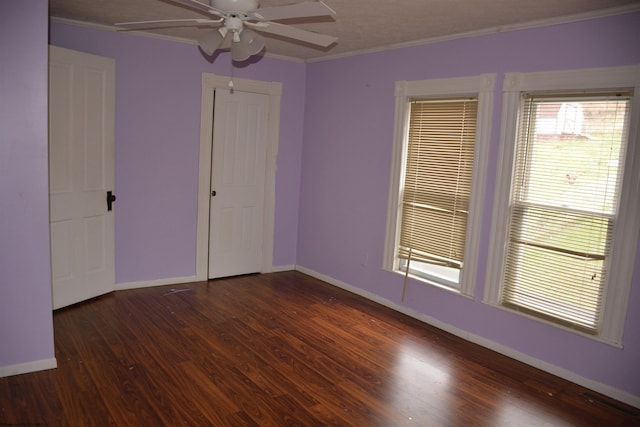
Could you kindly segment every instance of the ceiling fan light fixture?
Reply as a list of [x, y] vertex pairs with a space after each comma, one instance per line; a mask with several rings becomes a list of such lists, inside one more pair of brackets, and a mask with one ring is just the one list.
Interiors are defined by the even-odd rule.
[[221, 46], [227, 34], [228, 28], [222, 27], [216, 30], [208, 32], [199, 39], [198, 42], [199, 47], [209, 56], [212, 56], [217, 49]]
[[246, 28], [240, 33], [240, 43], [246, 46], [250, 54], [254, 55], [260, 52], [265, 46], [265, 39], [260, 35], [254, 31]]
[[241, 43], [232, 43], [231, 50], [231, 56], [233, 61], [239, 62], [244, 61], [249, 58], [251, 54], [248, 49], [247, 46]]
[[[260, 52], [265, 47], [265, 41], [263, 37], [255, 32], [245, 28], [241, 32], [235, 33], [231, 49], [232, 60], [237, 62], [246, 60], [251, 56]], [[238, 36], [236, 40], [236, 35]]]

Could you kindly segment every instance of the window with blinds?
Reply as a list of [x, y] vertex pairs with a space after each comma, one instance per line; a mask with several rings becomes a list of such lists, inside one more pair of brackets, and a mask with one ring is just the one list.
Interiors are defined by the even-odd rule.
[[410, 105], [408, 135], [401, 201], [400, 233], [397, 254], [401, 268], [414, 274], [448, 286], [459, 287], [459, 273], [464, 261], [466, 230], [471, 192], [478, 106], [477, 98], [458, 99], [412, 100]]
[[612, 242], [618, 206], [630, 114], [630, 93], [594, 93], [575, 95], [523, 95], [517, 134], [509, 211], [509, 220], [501, 299], [502, 305], [594, 335], [599, 333]]

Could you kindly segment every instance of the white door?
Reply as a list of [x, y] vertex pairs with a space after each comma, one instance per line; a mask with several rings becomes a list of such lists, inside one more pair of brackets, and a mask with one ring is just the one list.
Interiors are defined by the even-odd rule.
[[267, 135], [267, 126], [269, 99], [267, 95], [234, 90], [216, 89], [213, 125], [213, 135], [209, 240], [209, 279], [213, 278], [260, 272], [262, 265], [264, 208]]
[[51, 46], [49, 65], [49, 172], [51, 252], [53, 293], [53, 308], [56, 309], [113, 291], [115, 286], [114, 259], [114, 212], [108, 210], [107, 193], [114, 190], [114, 106], [115, 64], [112, 59], [100, 57]]

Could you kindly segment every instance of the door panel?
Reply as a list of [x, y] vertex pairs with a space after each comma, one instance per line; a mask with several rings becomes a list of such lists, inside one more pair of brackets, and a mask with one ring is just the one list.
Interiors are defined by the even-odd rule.
[[212, 278], [259, 272], [262, 266], [264, 206], [267, 136], [268, 95], [217, 89], [215, 97], [213, 132], [210, 220], [209, 271], [208, 277]]
[[113, 211], [107, 213], [105, 192], [114, 188], [114, 103], [115, 65], [112, 59], [95, 56], [50, 46], [49, 101], [50, 219], [53, 301], [54, 309], [62, 307], [112, 291], [115, 286], [114, 255], [114, 224]]

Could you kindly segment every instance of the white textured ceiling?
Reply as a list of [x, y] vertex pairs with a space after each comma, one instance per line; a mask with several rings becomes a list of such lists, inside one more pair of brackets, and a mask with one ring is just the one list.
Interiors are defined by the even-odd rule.
[[[318, 18], [285, 22], [307, 30], [337, 36], [339, 42], [326, 50], [283, 39], [267, 38], [266, 54], [313, 61], [326, 57], [333, 57], [438, 39], [447, 38], [469, 33], [473, 34], [554, 22], [565, 22], [597, 16], [610, 15], [640, 9], [639, 0], [324, 0], [336, 13], [334, 18]], [[166, 19], [211, 17], [179, 2], [168, 0], [50, 0], [50, 15], [54, 18], [111, 26], [117, 22]], [[153, 33], [196, 41], [208, 28], [181, 28], [146, 30]], [[294, 3], [294, 0], [263, 0], [259, 3], [264, 7]]]

